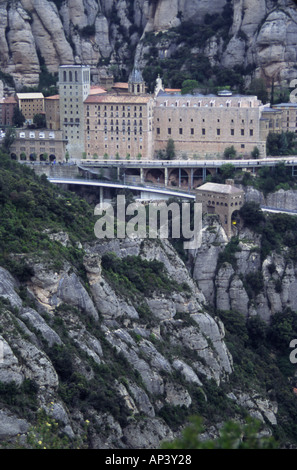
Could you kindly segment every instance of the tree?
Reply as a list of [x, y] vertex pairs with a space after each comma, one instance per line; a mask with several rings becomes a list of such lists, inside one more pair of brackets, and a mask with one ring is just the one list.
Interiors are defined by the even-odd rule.
[[14, 108], [12, 121], [14, 125], [14, 126], [18, 127], [22, 127], [24, 124], [26, 120], [26, 119], [22, 112], [18, 106], [15, 106]]
[[273, 437], [260, 437], [260, 433], [262, 425], [260, 421], [250, 418], [246, 419], [246, 424], [242, 424], [232, 421], [225, 422], [222, 427], [218, 438], [211, 440], [205, 440], [199, 436], [204, 431], [202, 423], [202, 418], [195, 416], [190, 419], [190, 423], [188, 427], [186, 427], [182, 434], [182, 437], [171, 442], [164, 442], [161, 449], [277, 449], [277, 444]]
[[251, 154], [252, 158], [257, 159], [259, 158], [260, 152], [257, 146], [255, 146], [252, 151]]
[[258, 204], [253, 201], [249, 202], [247, 202], [240, 208], [239, 213], [243, 220], [246, 226], [253, 228], [258, 227], [260, 223], [265, 221], [265, 218], [259, 204]]
[[182, 85], [181, 94], [193, 94], [195, 89], [197, 89], [199, 85], [197, 81], [188, 79], [188, 80], [183, 81]]
[[236, 169], [234, 165], [230, 163], [226, 163], [226, 164], [221, 165], [220, 170], [219, 170], [223, 180], [229, 179], [234, 177], [235, 171]]
[[224, 151], [224, 158], [229, 160], [230, 159], [235, 159], [236, 157], [236, 153], [237, 153], [233, 145], [229, 147], [227, 147]]
[[169, 139], [167, 143], [166, 150], [166, 156], [167, 160], [171, 160], [175, 159], [175, 145], [173, 139]]
[[8, 127], [5, 132], [5, 136], [2, 142], [2, 148], [3, 152], [7, 152], [7, 154], [10, 150], [10, 148], [14, 142], [16, 137], [15, 129], [12, 127]]
[[46, 126], [46, 119], [44, 114], [42, 114], [38, 113], [40, 114], [35, 114], [33, 118], [33, 122], [36, 126], [38, 128], [45, 128]]
[[283, 131], [280, 136], [279, 143], [279, 151], [280, 155], [286, 155], [288, 151], [288, 143], [286, 135]]
[[249, 93], [257, 96], [259, 100], [261, 100], [263, 104], [267, 103], [268, 99], [268, 95], [266, 83], [265, 83], [264, 79], [260, 78], [256, 79], [253, 79], [251, 83], [248, 91]]

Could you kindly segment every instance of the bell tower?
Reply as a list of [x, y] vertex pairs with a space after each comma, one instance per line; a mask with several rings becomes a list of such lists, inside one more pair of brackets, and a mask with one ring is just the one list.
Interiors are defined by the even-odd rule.
[[132, 71], [129, 77], [128, 85], [128, 89], [129, 93], [137, 95], [142, 94], [144, 94], [146, 91], [145, 83], [142, 76], [140, 69], [136, 66], [135, 66]]

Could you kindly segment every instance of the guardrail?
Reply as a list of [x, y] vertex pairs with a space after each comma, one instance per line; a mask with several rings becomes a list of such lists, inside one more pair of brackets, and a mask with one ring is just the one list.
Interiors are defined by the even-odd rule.
[[297, 165], [297, 156], [287, 156], [285, 157], [271, 157], [263, 159], [235, 160], [161, 160], [147, 160], [143, 161], [131, 160], [80, 160], [78, 164], [81, 166], [96, 166], [100, 165], [107, 166], [140, 167], [151, 167], [155, 166], [160, 167], [164, 166], [169, 167], [205, 167], [203, 166], [212, 167], [218, 167], [227, 164], [232, 164], [232, 165], [245, 168], [246, 167], [269, 166], [273, 165], [274, 166], [281, 162], [285, 162], [286, 165]]
[[120, 182], [109, 182], [93, 179], [78, 179], [56, 178], [48, 177], [49, 181], [53, 183], [68, 184], [78, 184], [89, 186], [97, 186], [119, 188], [125, 188], [134, 190], [159, 193], [164, 194], [187, 197], [188, 198], [195, 199], [195, 195], [194, 191], [184, 190], [181, 188], [169, 188], [165, 186], [161, 187], [142, 185], [138, 185]]

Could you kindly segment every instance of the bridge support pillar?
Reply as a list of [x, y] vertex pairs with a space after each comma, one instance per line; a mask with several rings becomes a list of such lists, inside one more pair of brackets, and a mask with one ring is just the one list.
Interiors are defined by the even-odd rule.
[[206, 179], [206, 169], [204, 166], [203, 168], [202, 171], [203, 169], [202, 173], [203, 183]]
[[100, 204], [104, 202], [104, 189], [101, 185], [99, 188], [99, 202]]
[[192, 191], [193, 187], [193, 178], [194, 170], [192, 167], [190, 170], [190, 188]]
[[168, 186], [168, 169], [166, 166], [164, 169], [165, 173], [164, 171], [164, 180], [165, 186]]
[[181, 187], [181, 168], [179, 168], [179, 187]]
[[140, 182], [143, 183], [144, 181], [144, 172], [142, 166], [140, 169]]

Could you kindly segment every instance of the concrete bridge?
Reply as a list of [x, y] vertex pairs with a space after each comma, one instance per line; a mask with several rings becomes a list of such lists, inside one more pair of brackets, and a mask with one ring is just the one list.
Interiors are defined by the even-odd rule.
[[[67, 163], [48, 163], [30, 162], [23, 163], [31, 166], [37, 174], [44, 174], [53, 182], [61, 184], [62, 179], [69, 182], [63, 184], [87, 186], [86, 180], [97, 184], [88, 185], [101, 187], [101, 197], [110, 198], [109, 194], [112, 189], [121, 188], [128, 188], [139, 193], [140, 198], [148, 198], [151, 191], [151, 198], [170, 197], [171, 191], [174, 195], [179, 191], [185, 194], [194, 194], [197, 187], [204, 183], [208, 175], [213, 175], [218, 172], [221, 166], [230, 163], [236, 168], [256, 174], [263, 167], [275, 167], [278, 163], [283, 162], [290, 168], [293, 176], [297, 176], [297, 156], [289, 156], [285, 157], [277, 157], [254, 160], [178, 160], [169, 161], [155, 160], [150, 161], [128, 160], [83, 160]], [[165, 196], [164, 189], [169, 191]]]
[[[99, 201], [102, 202], [107, 199], [111, 199], [111, 190], [123, 189], [127, 189], [137, 194], [139, 199], [147, 200], [158, 199], [167, 199], [175, 197], [182, 199], [195, 201], [196, 195], [192, 192], [181, 191], [159, 187], [159, 188], [147, 186], [140, 186], [128, 184], [115, 183], [105, 182], [98, 180], [77, 179], [65, 178], [58, 178], [48, 177], [49, 181], [56, 184], [66, 185], [70, 189], [73, 187], [78, 186], [87, 187], [95, 189], [99, 188]], [[105, 188], [110, 191], [106, 194]]]
[[116, 179], [125, 183], [142, 184], [155, 184], [162, 185], [166, 187], [176, 187], [185, 189], [191, 191], [205, 182], [207, 176], [216, 174], [222, 165], [231, 164], [236, 168], [256, 174], [261, 167], [274, 167], [280, 162], [284, 162], [286, 166], [290, 167], [293, 176], [297, 176], [297, 156], [290, 156], [288, 157], [278, 157], [255, 160], [185, 160], [162, 161], [158, 160], [147, 161], [125, 160], [82, 160], [78, 163], [78, 167], [82, 172], [87, 171], [95, 175], [105, 176], [109, 173]]

